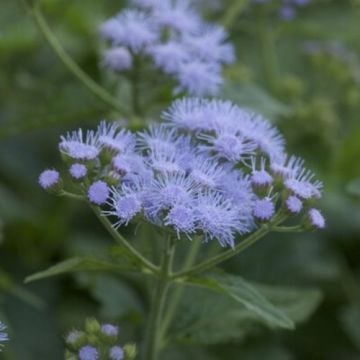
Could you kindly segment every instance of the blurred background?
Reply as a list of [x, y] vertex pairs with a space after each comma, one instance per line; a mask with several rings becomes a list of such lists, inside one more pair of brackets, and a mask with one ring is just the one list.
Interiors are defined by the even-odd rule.
[[[280, 128], [287, 140], [289, 153], [301, 155], [326, 186], [321, 208], [327, 219], [327, 229], [322, 232], [294, 235], [272, 236], [225, 265], [230, 270], [260, 283], [320, 289], [323, 295], [316, 309], [292, 332], [252, 329], [240, 331], [228, 339], [186, 339], [187, 351], [179, 344], [167, 359], [300, 359], [360, 359], [360, 40], [360, 0], [327, 0], [299, 1], [289, 10], [279, 1], [214, 0], [196, 2], [205, 17], [226, 26], [236, 50], [238, 61], [225, 70], [226, 81], [220, 96], [262, 113]], [[0, 319], [8, 325], [11, 340], [0, 355], [0, 359], [13, 360], [63, 359], [63, 338], [67, 331], [82, 324], [86, 317], [91, 316], [121, 324], [124, 338], [136, 341], [146, 308], [138, 282], [110, 275], [74, 273], [24, 285], [24, 278], [67, 258], [85, 254], [106, 252], [111, 242], [90, 211], [83, 205], [74, 201], [50, 196], [39, 189], [37, 182], [38, 174], [46, 167], [61, 167], [57, 146], [60, 134], [78, 127], [94, 127], [100, 119], [120, 119], [117, 110], [97, 98], [61, 63], [39, 31], [25, 4], [19, 0], [0, 0]], [[43, 14], [57, 38], [76, 63], [93, 79], [125, 104], [124, 85], [120, 86], [117, 78], [101, 67], [101, 54], [104, 46], [98, 35], [98, 25], [126, 5], [121, 1], [42, 0]], [[165, 93], [161, 105], [153, 104], [143, 117], [156, 119], [158, 112], [171, 102]]]

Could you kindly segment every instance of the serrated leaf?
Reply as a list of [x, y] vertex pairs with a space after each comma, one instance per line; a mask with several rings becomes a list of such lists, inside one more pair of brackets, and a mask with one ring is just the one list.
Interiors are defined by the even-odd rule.
[[51, 267], [46, 270], [36, 273], [30, 276], [26, 277], [25, 283], [28, 283], [46, 278], [72, 272], [89, 271], [125, 271], [134, 270], [134, 268], [125, 267], [117, 264], [102, 260], [98, 260], [93, 258], [85, 257], [83, 258], [77, 257], [75, 258], [71, 258], [57, 264]]
[[245, 307], [249, 311], [254, 313], [261, 318], [267, 323], [272, 326], [287, 329], [294, 329], [295, 326], [293, 321], [282, 311], [269, 302], [263, 294], [255, 287], [241, 277], [223, 273], [214, 274], [204, 277], [197, 277], [189, 280], [191, 284], [204, 287], [224, 294], [228, 296]]

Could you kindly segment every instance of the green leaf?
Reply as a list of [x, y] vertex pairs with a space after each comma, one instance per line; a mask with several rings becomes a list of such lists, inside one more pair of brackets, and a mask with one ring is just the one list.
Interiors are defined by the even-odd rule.
[[190, 283], [194, 285], [205, 287], [224, 294], [242, 305], [248, 310], [256, 314], [260, 318], [270, 325], [276, 327], [287, 329], [294, 329], [295, 326], [293, 321], [281, 310], [277, 308], [270, 302], [266, 298], [259, 290], [239, 276], [236, 276], [223, 273], [219, 273], [204, 277], [199, 277], [190, 279]]
[[309, 289], [293, 288], [278, 286], [263, 285], [252, 283], [253, 286], [259, 291], [273, 304], [290, 318], [295, 323], [301, 323], [307, 321], [319, 305], [323, 297], [321, 291], [314, 289]]
[[88, 257], [81, 258], [79, 257], [68, 259], [55, 265], [51, 267], [46, 270], [36, 273], [30, 276], [26, 277], [25, 283], [28, 283], [50, 277], [72, 272], [89, 271], [125, 271], [134, 270], [134, 268], [130, 268], [127, 266], [123, 266], [118, 264], [114, 264], [110, 262], [104, 260], [100, 260]]

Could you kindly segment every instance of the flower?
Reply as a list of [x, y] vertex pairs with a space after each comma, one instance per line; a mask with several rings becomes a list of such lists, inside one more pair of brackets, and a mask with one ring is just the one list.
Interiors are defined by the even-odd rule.
[[92, 131], [88, 131], [84, 136], [82, 129], [69, 133], [65, 136], [61, 136], [61, 140], [59, 144], [59, 148], [62, 153], [68, 156], [73, 159], [78, 160], [94, 160], [98, 156], [100, 152], [100, 148], [96, 134]]
[[78, 180], [84, 178], [87, 174], [87, 169], [85, 165], [83, 164], [77, 163], [75, 163], [71, 165], [69, 169], [70, 174], [73, 178]]
[[190, 1], [186, 0], [163, 0], [157, 2], [153, 9], [153, 15], [157, 24], [164, 27], [172, 29], [178, 32], [183, 34], [189, 33], [193, 33], [201, 27], [202, 23], [200, 18], [193, 8], [190, 6]]
[[108, 20], [103, 23], [100, 28], [100, 34], [106, 39], [110, 40], [115, 45], [128, 47], [132, 52], [137, 53], [143, 50], [148, 46], [156, 42], [159, 36], [159, 34], [152, 20], [145, 12], [138, 10], [126, 9], [115, 17]]
[[311, 199], [313, 198], [317, 199], [321, 198], [322, 182], [318, 181], [319, 180], [313, 181], [314, 175], [311, 171], [304, 168], [299, 168], [297, 172], [287, 179], [286, 179], [284, 183], [286, 188], [292, 192], [295, 195], [305, 200]]
[[176, 92], [181, 93], [179, 92], [185, 91], [191, 95], [198, 96], [211, 95], [215, 95], [218, 91], [223, 81], [220, 71], [220, 66], [216, 63], [209, 63], [199, 60], [193, 60], [181, 64], [176, 74], [176, 77], [179, 83], [178, 87], [176, 88]]
[[303, 203], [302, 202], [298, 197], [294, 196], [289, 196], [286, 200], [285, 202], [287, 210], [292, 214], [296, 214], [300, 213], [303, 207]]
[[192, 233], [196, 230], [196, 219], [195, 214], [192, 208], [187, 205], [187, 206], [180, 204], [175, 204], [168, 213], [164, 220], [164, 224], [168, 226], [173, 226], [177, 233], [178, 239], [180, 236], [180, 231], [188, 235]]
[[110, 215], [114, 216], [118, 219], [114, 225], [116, 227], [124, 224], [126, 225], [133, 219], [135, 215], [142, 211], [142, 185], [139, 183], [135, 184], [130, 185], [124, 184], [118, 189], [113, 188], [111, 191], [111, 198], [109, 204], [112, 210], [103, 212], [106, 215]]
[[308, 211], [307, 215], [307, 219], [309, 223], [310, 226], [314, 229], [324, 229], [326, 224], [323, 216], [320, 211], [314, 208], [312, 208]]
[[8, 341], [9, 339], [7, 333], [5, 332], [6, 328], [6, 325], [4, 324], [0, 321], [0, 352], [3, 345], [2, 342]]
[[234, 236], [237, 231], [241, 233], [245, 230], [239, 218], [237, 209], [232, 202], [221, 193], [216, 191], [209, 190], [198, 194], [194, 206], [194, 210], [199, 229], [203, 231], [205, 236], [205, 240], [217, 239], [222, 247], [227, 245], [234, 246]]
[[256, 159], [254, 156], [252, 159], [252, 167], [251, 180], [252, 184], [255, 188], [262, 187], [266, 187], [271, 185], [273, 181], [273, 179], [269, 172], [265, 170], [265, 159], [261, 158], [260, 166], [260, 170], [256, 170]]
[[101, 332], [106, 335], [112, 337], [117, 337], [119, 333], [119, 327], [111, 324], [104, 324], [102, 325], [101, 326]]
[[108, 68], [114, 71], [119, 72], [130, 69], [132, 66], [132, 56], [127, 48], [126, 48], [122, 46], [117, 46], [106, 51], [103, 58], [103, 65]]
[[110, 191], [108, 186], [104, 181], [100, 180], [96, 181], [97, 182], [92, 183], [88, 189], [88, 197], [91, 202], [96, 205], [101, 205], [105, 204], [106, 201], [109, 196]]
[[273, 201], [268, 197], [265, 198], [256, 200], [254, 204], [254, 208], [253, 213], [255, 217], [256, 218], [262, 221], [267, 221], [271, 219], [275, 212], [275, 207]]
[[124, 358], [124, 353], [123, 349], [119, 346], [113, 346], [109, 351], [109, 356], [111, 360], [123, 360]]
[[88, 345], [81, 347], [78, 354], [79, 358], [79, 360], [97, 360], [99, 359], [99, 355], [98, 351], [95, 347]]
[[75, 344], [78, 339], [81, 338], [84, 333], [80, 331], [76, 330], [72, 330], [66, 337], [66, 343], [70, 344], [71, 345]]
[[58, 171], [51, 169], [47, 169], [40, 174], [38, 181], [41, 187], [46, 190], [50, 189], [59, 184], [60, 180], [60, 175]]

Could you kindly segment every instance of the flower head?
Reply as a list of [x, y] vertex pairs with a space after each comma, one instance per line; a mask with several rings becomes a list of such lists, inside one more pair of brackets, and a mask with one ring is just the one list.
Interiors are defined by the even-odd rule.
[[69, 133], [65, 136], [62, 136], [59, 144], [59, 148], [62, 153], [68, 156], [73, 159], [78, 160], [94, 160], [98, 156], [100, 152], [100, 148], [96, 134], [92, 131], [89, 131], [84, 134], [81, 128], [80, 130]]
[[83, 178], [86, 177], [87, 173], [87, 169], [85, 165], [80, 163], [75, 163], [71, 165], [69, 169], [70, 174], [74, 179], [78, 180]]
[[106, 39], [110, 40], [114, 45], [125, 46], [137, 54], [146, 47], [154, 43], [158, 39], [159, 34], [152, 20], [144, 11], [128, 9], [120, 13], [115, 17], [108, 20], [103, 23], [100, 28], [100, 34]]
[[275, 212], [275, 207], [273, 202], [271, 198], [267, 197], [265, 198], [256, 200], [254, 204], [254, 208], [253, 211], [255, 218], [256, 218], [262, 221], [267, 221], [271, 219]]
[[132, 56], [127, 48], [126, 48], [122, 46], [117, 46], [106, 51], [103, 58], [103, 64], [105, 67], [117, 72], [119, 72], [130, 69], [132, 66]]
[[60, 181], [60, 175], [58, 171], [50, 169], [43, 171], [40, 175], [38, 181], [40, 185], [43, 189], [47, 190], [57, 185]]
[[78, 354], [79, 358], [79, 360], [97, 360], [99, 359], [99, 355], [98, 351], [95, 347], [88, 345], [81, 347]]
[[220, 66], [215, 63], [210, 63], [204, 62], [200, 60], [191, 61], [182, 63], [176, 75], [179, 84], [176, 90], [178, 92], [185, 91], [191, 95], [198, 96], [210, 95], [214, 95], [218, 93], [220, 86], [222, 85], [223, 79], [220, 72]]
[[123, 360], [124, 358], [124, 353], [123, 349], [119, 346], [112, 346], [114, 347], [110, 348], [109, 353], [110, 360]]
[[112, 337], [117, 337], [119, 333], [119, 327], [111, 324], [104, 324], [102, 325], [101, 326], [101, 332], [106, 335]]
[[88, 190], [88, 197], [91, 202], [96, 205], [101, 205], [105, 204], [106, 201], [109, 196], [110, 191], [108, 186], [104, 181], [100, 180], [97, 181], [91, 184]]
[[302, 202], [298, 197], [294, 196], [289, 196], [286, 200], [285, 202], [287, 210], [292, 214], [296, 214], [300, 213], [303, 207], [303, 203]]
[[308, 221], [311, 227], [315, 229], [324, 229], [326, 225], [325, 219], [324, 218], [320, 211], [314, 208], [312, 208], [308, 211], [307, 218], [308, 216]]

